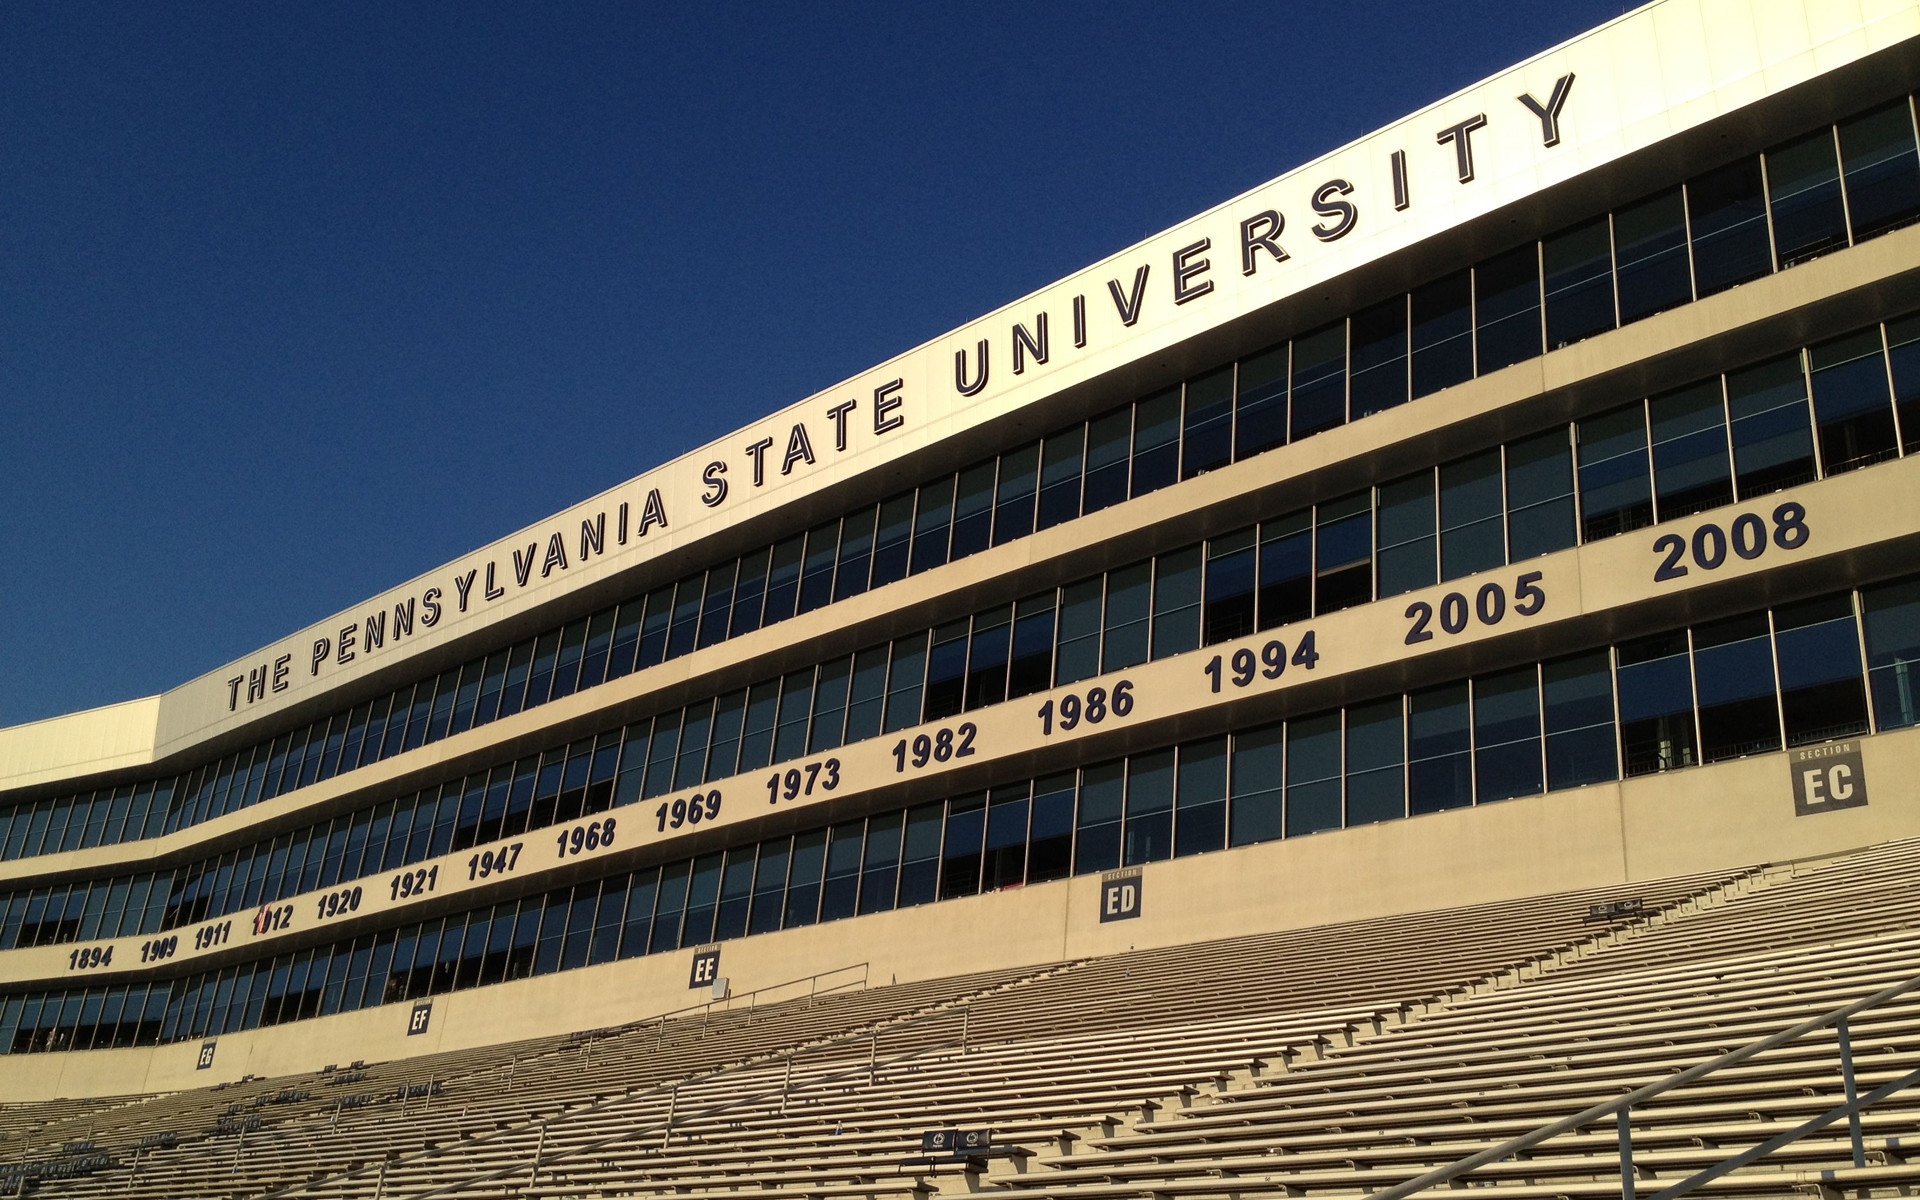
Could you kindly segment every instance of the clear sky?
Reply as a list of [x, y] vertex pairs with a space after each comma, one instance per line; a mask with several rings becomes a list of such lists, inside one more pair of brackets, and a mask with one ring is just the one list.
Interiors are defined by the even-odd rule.
[[858, 372], [1623, 11], [1617, 0], [1459, 0], [1455, 2], [688, 5], [87, 4], [10, 4], [0, 16], [0, 727], [161, 691]]

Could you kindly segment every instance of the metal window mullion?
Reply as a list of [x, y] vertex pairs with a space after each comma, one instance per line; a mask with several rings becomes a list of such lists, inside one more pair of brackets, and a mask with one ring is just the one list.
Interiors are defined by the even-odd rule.
[[1477, 378], [1480, 374], [1478, 359], [1478, 334], [1479, 330], [1477, 308], [1477, 265], [1467, 268], [1469, 279], [1469, 322], [1470, 354], [1472, 370], [1470, 378]]
[[1848, 247], [1855, 245], [1844, 161], [1839, 139], [1837, 124], [1829, 124], [1829, 132], [1842, 204], [1843, 214]]
[[1610, 210], [1606, 215], [1609, 244], [1609, 278], [1612, 289], [1615, 330], [1623, 326], [1618, 277], [1618, 253], [1614, 211]]
[[1851, 588], [1848, 593], [1860, 665], [1860, 674], [1865, 696], [1869, 731], [1878, 731], [1880, 726], [1873, 692], [1871, 670], [1864, 634], [1864, 601], [1860, 588]]
[[1511, 509], [1508, 493], [1506, 459], [1507, 444], [1503, 442], [1494, 448], [1499, 460], [1501, 499], [1501, 517], [1503, 529], [1503, 565], [1509, 565], [1514, 561], [1511, 540]]
[[1776, 273], [1782, 269], [1780, 265], [1772, 211], [1772, 192], [1766, 154], [1762, 152], [1759, 156], [1761, 168], [1763, 209], [1769, 240], [1770, 253], [1768, 274]]
[[1781, 680], [1774, 607], [1769, 606], [1766, 611], [1769, 632], [1768, 636], [1770, 659], [1774, 681], [1779, 748], [1783, 750], [1788, 748], [1788, 737], [1784, 711], [1784, 698]]
[[1649, 488], [1650, 507], [1652, 508], [1653, 524], [1659, 524], [1662, 518], [1656, 469], [1652, 452], [1653, 446], [1653, 432], [1651, 428], [1650, 399], [1641, 399], [1643, 442]]
[[1821, 426], [1814, 398], [1810, 348], [1803, 346], [1796, 350], [1802, 373], [1803, 395], [1806, 405], [1812, 451], [1815, 462], [1815, 480], [1827, 478], [1821, 435]]
[[1413, 397], [1412, 325], [1411, 290], [1403, 293], [1403, 395], [1401, 403], [1410, 403]]
[[1537, 330], [1541, 355], [1547, 353], [1551, 348], [1548, 343], [1546, 325], [1545, 281], [1544, 258], [1544, 239], [1535, 239], [1536, 263], [1536, 294], [1538, 307]]
[[1878, 326], [1881, 336], [1881, 347], [1884, 371], [1888, 388], [1888, 396], [1893, 415], [1895, 431], [1895, 457], [1905, 457], [1905, 438], [1903, 433], [1897, 389], [1891, 367], [1891, 341], [1886, 322], [1880, 322]]
[[1352, 314], [1350, 313], [1342, 319], [1344, 338], [1343, 373], [1343, 424], [1353, 421], [1351, 392], [1352, 376], [1352, 353], [1353, 347]]
[[1724, 437], [1731, 489], [1736, 503], [1742, 502], [1747, 498], [1740, 494], [1740, 485], [1738, 467], [1732, 442], [1732, 417], [1730, 403], [1730, 392], [1728, 386], [1726, 373], [1722, 372], [1718, 376], [1720, 395], [1722, 406]]
[[1691, 226], [1690, 188], [1684, 180], [1680, 187], [1683, 212], [1683, 236], [1689, 273], [1689, 302], [1697, 301], [1699, 297], [1697, 275], [1694, 259], [1694, 239]]
[[1476, 710], [1477, 687], [1473, 678], [1469, 676], [1466, 681], [1468, 688], [1468, 728], [1469, 742], [1468, 755], [1469, 777], [1469, 806], [1478, 806], [1477, 773], [1477, 754], [1478, 748]]
[[1701, 720], [1701, 707], [1698, 691], [1696, 660], [1693, 629], [1690, 624], [1685, 631], [1690, 690], [1690, 708], [1695, 737], [1695, 745], [1694, 750], [1697, 764], [1702, 765], [1706, 764], [1703, 731]]

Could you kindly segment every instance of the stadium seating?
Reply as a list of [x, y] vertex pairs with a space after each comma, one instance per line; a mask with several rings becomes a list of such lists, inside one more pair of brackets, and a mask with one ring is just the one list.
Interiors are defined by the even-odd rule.
[[[847, 991], [341, 1071], [156, 1097], [18, 1106], [0, 1113], [12, 1158], [52, 1163], [61, 1151], [114, 1155], [111, 1167], [38, 1184], [47, 1195], [186, 1196], [594, 1196], [723, 1193], [730, 1197], [909, 1196], [941, 1191], [997, 1191], [1012, 1198], [1367, 1193], [1411, 1178], [1858, 998], [1916, 971], [1919, 843], [1896, 843], [1825, 862], [1669, 880], [1123, 954], [1021, 970]], [[1835, 1104], [1841, 1083], [1830, 1029], [1662, 1095], [1632, 1112], [1637, 1167], [1648, 1192]], [[1865, 1114], [1872, 1166], [1852, 1170], [1844, 1121], [1712, 1186], [1741, 1196], [1920, 1182], [1901, 1150], [1920, 1132], [1920, 1090]], [[1469, 1176], [1512, 1197], [1619, 1195], [1617, 1143], [1611, 1122], [1573, 1131]], [[1863, 1090], [1920, 1065], [1920, 995], [1857, 1017], [1852, 1037]], [[921, 1149], [923, 1130], [991, 1129], [991, 1154], [971, 1159]]]

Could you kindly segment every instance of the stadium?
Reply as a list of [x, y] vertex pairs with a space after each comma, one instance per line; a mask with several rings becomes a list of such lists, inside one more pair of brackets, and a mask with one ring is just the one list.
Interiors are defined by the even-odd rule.
[[1469, 1185], [1514, 1197], [1909, 1194], [1920, 1181], [1920, 791], [1920, 332], [1920, 5], [1892, 0], [1656, 0], [892, 360], [161, 695], [0, 731], [0, 1195], [367, 1197], [727, 1195], [733, 1197], [1406, 1195]]

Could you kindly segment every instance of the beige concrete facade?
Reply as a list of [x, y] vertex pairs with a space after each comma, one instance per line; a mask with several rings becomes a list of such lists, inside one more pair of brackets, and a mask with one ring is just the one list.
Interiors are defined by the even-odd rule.
[[[1765, 141], [1747, 122], [1785, 96], [1820, 104], [1919, 69], [1920, 4], [1890, 0], [1660, 0], [737, 433], [163, 695], [0, 731], [0, 803], [122, 783], [181, 769], [793, 530], [941, 470], [1346, 312], [1366, 279], [1413, 277], [1441, 250], [1461, 261], [1497, 221], [1526, 228], [1548, 219], [1534, 201], [1613, 171], [1631, 175], [1724, 129]], [[432, 894], [397, 900], [389, 872], [334, 886], [362, 889], [353, 913], [323, 920], [322, 892], [286, 898], [290, 920], [257, 934], [243, 913], [178, 929], [179, 951], [158, 969], [140, 966], [142, 936], [84, 944], [113, 951], [111, 968], [77, 968], [74, 943], [0, 952], [0, 993], [172, 977], [257, 959], [608, 873], [1501, 668], [1920, 570], [1920, 456], [1911, 456], [781, 764], [780, 769], [835, 759], [839, 785], [793, 801], [768, 801], [768, 768], [701, 785], [724, 805], [695, 831], [655, 828], [656, 799], [525, 834], [514, 871], [470, 879], [466, 849], [406, 868], [438, 871]], [[1920, 226], [1908, 227], [989, 550], [162, 837], [0, 862], [0, 892], [175, 866], [1074, 580], [1920, 308]], [[1789, 751], [1144, 865], [1144, 916], [1102, 924], [1097, 874], [724, 942], [722, 970], [738, 993], [854, 965], [874, 985], [1802, 858], [1920, 834], [1920, 729], [1861, 737], [1868, 805], [1796, 817]], [[197, 1069], [199, 1044], [0, 1057], [0, 1099], [174, 1089], [610, 1025], [678, 1009], [691, 999], [685, 950], [435, 996], [429, 1032], [409, 1038], [406, 1002], [220, 1036], [212, 1068]], [[1659, 539], [1751, 513], [1770, 525], [1784, 503], [1804, 508], [1807, 541], [1661, 582]], [[455, 580], [493, 571], [600, 516], [618, 524], [603, 553], [552, 574], [527, 570], [493, 602], [454, 605]], [[443, 615], [398, 646], [348, 662], [309, 650], [365, 612], [424, 597], [437, 588]], [[1321, 657], [1317, 665], [1215, 692], [1204, 664], [1276, 638], [1294, 646], [1310, 629]], [[819, 460], [750, 487], [742, 447], [810, 422]], [[1293, 213], [1292, 260], [1239, 270], [1240, 220], [1266, 207]], [[1041, 704], [1126, 682], [1133, 710], [1066, 733], [1042, 725]], [[1502, 594], [1505, 617], [1411, 643], [1412, 607]], [[1350, 180], [1365, 217], [1352, 238], [1315, 240], [1307, 198], [1327, 178]], [[971, 725], [974, 755], [915, 769], [895, 756], [896, 741]], [[1478, 111], [1493, 114], [1475, 151], [1485, 169], [1460, 182], [1433, 132]], [[1005, 370], [1012, 326], [1052, 315], [1057, 353], [1018, 377]], [[1516, 95], [1546, 96], [1568, 74], [1578, 78], [1564, 140], [1550, 146]], [[1001, 357], [990, 387], [961, 397], [951, 375], [955, 356], [984, 343]], [[1177, 304], [1164, 276], [1189, 252], [1209, 256], [1211, 291]], [[1107, 302], [1107, 283], [1154, 271], [1138, 321], [1124, 323]], [[1414, 146], [1416, 205], [1390, 207], [1390, 153]], [[556, 854], [556, 838], [613, 817], [620, 836], [582, 854]], [[287, 663], [284, 688], [241, 703], [235, 675]], [[1092, 307], [1086, 346], [1065, 347], [1076, 296]], [[703, 471], [722, 463], [732, 499], [703, 505]], [[857, 401], [838, 451], [826, 412]], [[226, 922], [231, 936], [200, 951], [194, 933]], [[643, 514], [657, 494], [667, 520], [649, 529]]]

